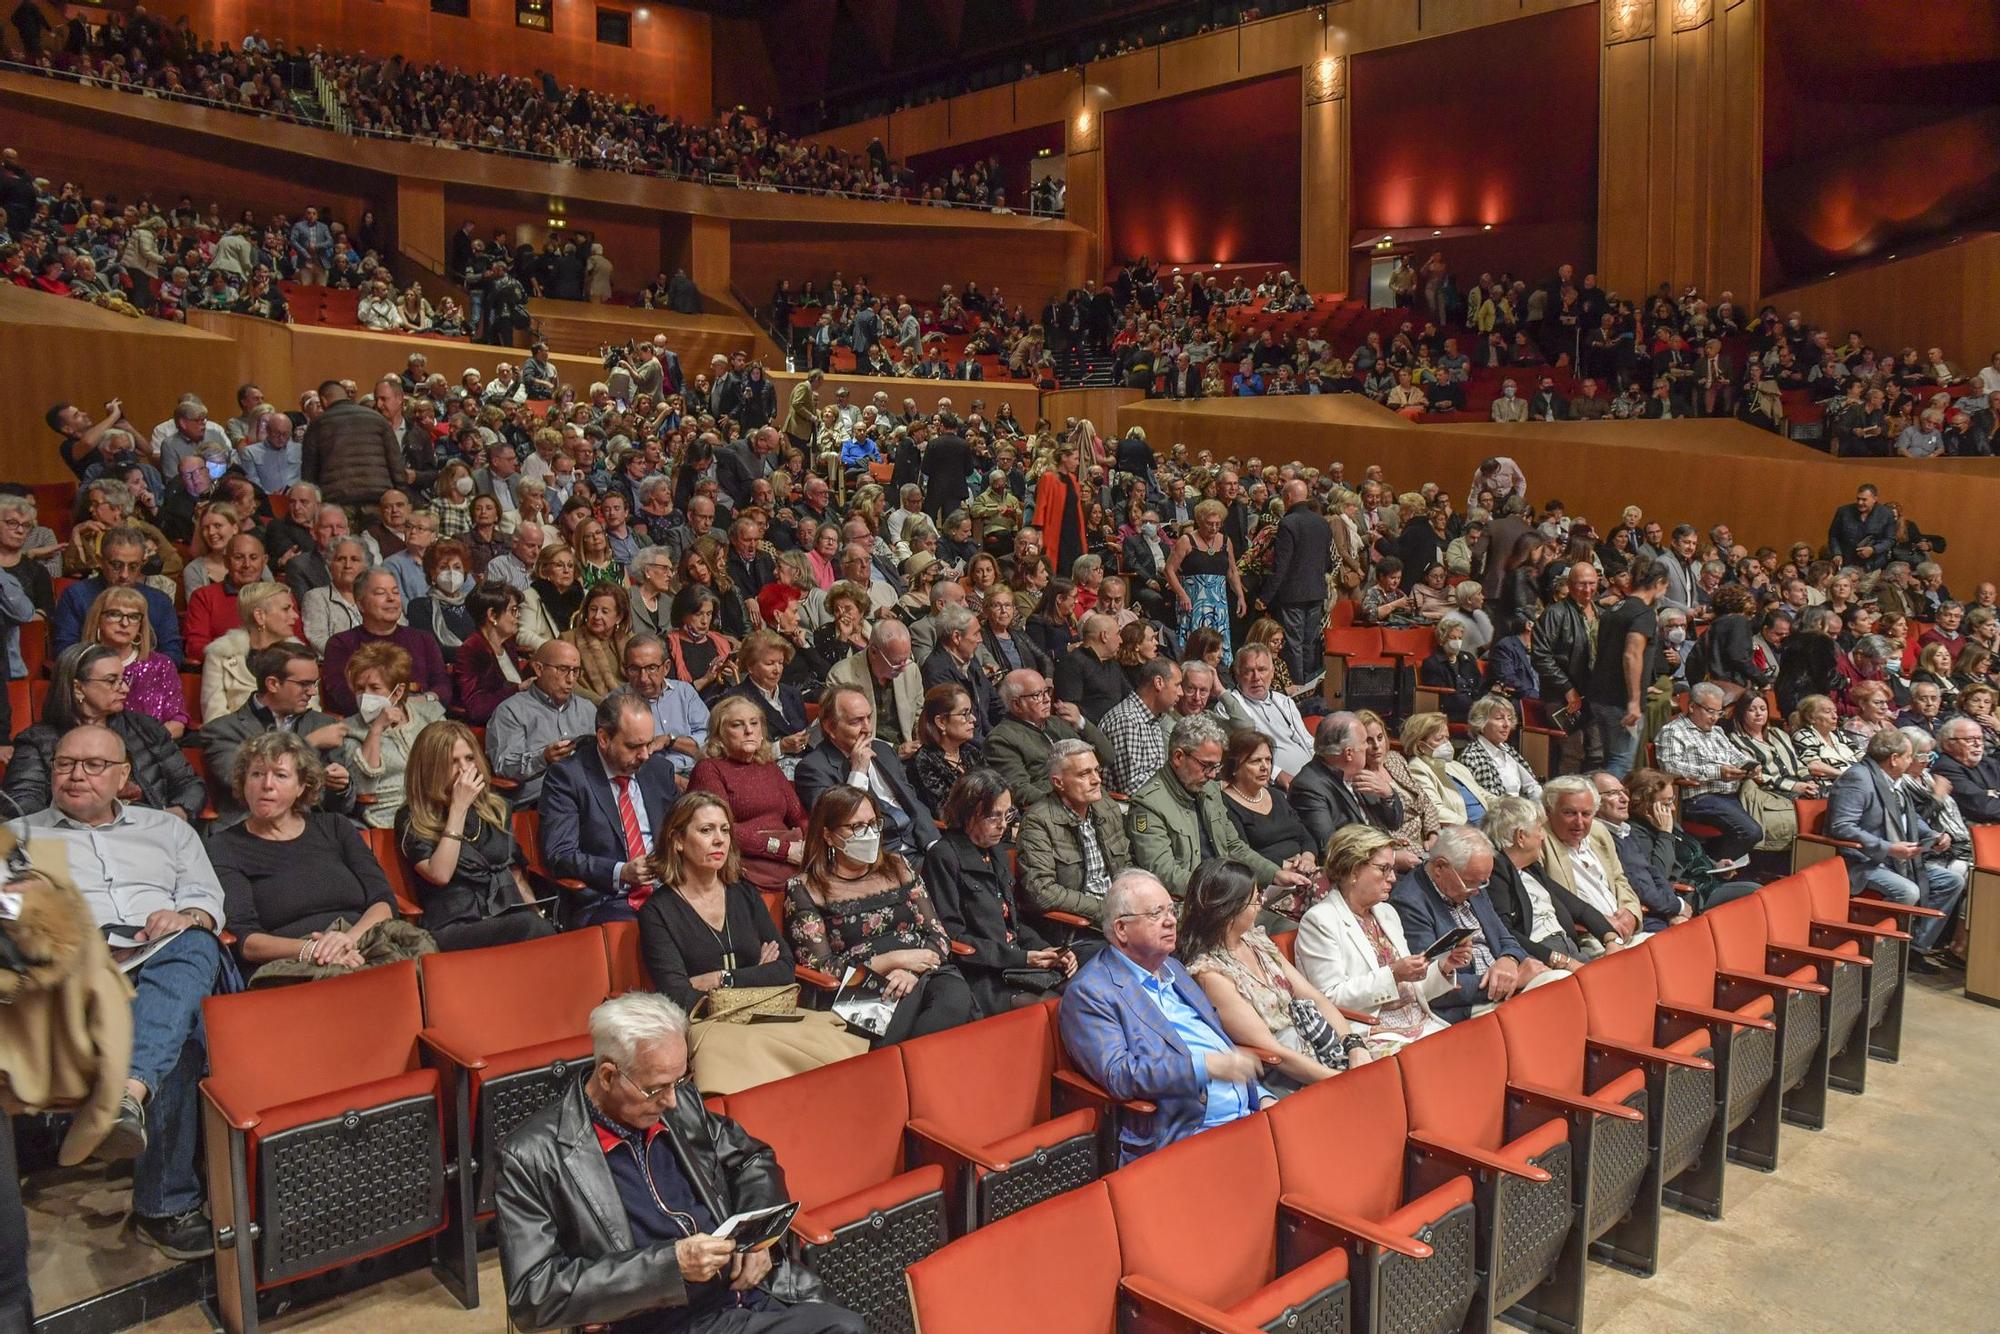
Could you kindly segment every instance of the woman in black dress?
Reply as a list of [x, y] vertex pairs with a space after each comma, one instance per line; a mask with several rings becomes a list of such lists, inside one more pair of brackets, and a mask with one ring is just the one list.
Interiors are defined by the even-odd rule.
[[1274, 863], [1309, 872], [1317, 867], [1317, 854], [1311, 837], [1282, 792], [1272, 785], [1272, 748], [1268, 738], [1251, 728], [1239, 728], [1230, 732], [1224, 752], [1221, 791], [1231, 819], [1250, 846]]
[[981, 751], [976, 741], [978, 719], [972, 699], [964, 688], [950, 683], [933, 686], [925, 694], [917, 725], [921, 746], [911, 760], [908, 774], [928, 809], [938, 811], [955, 784], [981, 761]]
[[1419, 667], [1419, 685], [1447, 689], [1452, 693], [1440, 696], [1440, 708], [1452, 722], [1464, 722], [1469, 708], [1481, 692], [1482, 672], [1478, 659], [1464, 649], [1465, 635], [1463, 625], [1446, 619], [1434, 627], [1436, 647]]
[[1014, 802], [1004, 780], [993, 769], [975, 768], [958, 780], [937, 808], [946, 831], [925, 855], [924, 878], [945, 929], [953, 941], [972, 950], [957, 957], [982, 1013], [989, 1016], [1035, 1002], [1062, 985], [1074, 971], [1078, 957], [1070, 950], [1049, 945], [1020, 915], [1006, 849], [1018, 822]]
[[641, 954], [655, 990], [682, 1006], [695, 1022], [690, 1035], [691, 1065], [697, 1086], [704, 1094], [729, 1093], [863, 1052], [868, 1044], [851, 1034], [830, 1014], [797, 1012], [787, 1021], [753, 1024], [730, 1021], [730, 1011], [759, 998], [741, 994], [749, 990], [794, 986], [794, 970], [763, 897], [742, 878], [729, 805], [713, 792], [697, 791], [684, 795], [669, 812], [654, 843], [653, 871], [659, 885], [637, 914]]
[[455, 720], [443, 720], [426, 727], [413, 742], [404, 772], [404, 802], [395, 823], [399, 849], [414, 868], [423, 926], [444, 950], [470, 949], [554, 935], [554, 928], [534, 907], [535, 895], [522, 869], [526, 860], [512, 835], [508, 807], [493, 790], [484, 752], [468, 726]]

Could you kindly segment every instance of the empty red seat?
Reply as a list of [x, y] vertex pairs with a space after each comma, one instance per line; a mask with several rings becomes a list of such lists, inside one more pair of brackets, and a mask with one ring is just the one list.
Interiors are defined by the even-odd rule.
[[1050, 1104], [1058, 1043], [1050, 1007], [1039, 1003], [901, 1044], [910, 1110], [909, 1129], [918, 1141], [917, 1155], [938, 1162], [950, 1174], [963, 1207], [958, 1220], [967, 1231], [1094, 1180], [1102, 1171], [1099, 1114], [1090, 1106], [1055, 1115]]
[[1300, 1255], [1327, 1244], [1347, 1250], [1354, 1293], [1354, 1329], [1444, 1334], [1462, 1328], [1478, 1290], [1476, 1223], [1471, 1176], [1461, 1172], [1414, 1196], [1408, 1184], [1407, 1114], [1399, 1066], [1394, 1059], [1380, 1059], [1294, 1093], [1267, 1112], [1283, 1190]]
[[[398, 914], [406, 920], [415, 921], [422, 915], [419, 884], [415, 871], [403, 853], [393, 828], [367, 828], [362, 831], [365, 842], [381, 867], [393, 893]], [[191, 760], [202, 752], [200, 747], [183, 747]], [[197, 772], [205, 777], [205, 757], [202, 766]]]
[[1860, 945], [1866, 937], [1858, 935], [1845, 923], [1822, 923], [1815, 920], [1808, 873], [1795, 873], [1766, 886], [1752, 897], [1763, 908], [1769, 941], [1790, 951], [1793, 957], [1817, 961], [1819, 980], [1829, 988], [1822, 1017], [1828, 1086], [1859, 1094], [1864, 1090], [1867, 1064], [1865, 1035], [1859, 1022], [1867, 1010], [1868, 991], [1873, 982], [1874, 960], [1861, 954]]
[[1720, 1005], [1723, 984], [1718, 975], [1713, 939], [1705, 922], [1696, 919], [1651, 935], [1645, 947], [1651, 954], [1662, 1018], [1660, 1041], [1667, 1049], [1701, 1054], [1712, 1050], [1716, 1066], [1722, 1125], [1727, 1134], [1728, 1158], [1768, 1171], [1775, 1168], [1781, 1117], [1780, 1095], [1776, 1080], [1777, 1040], [1776, 1003], [1768, 988], [1735, 998], [1734, 1005]]
[[1039, 1334], [1117, 1334], [1121, 1253], [1108, 1191], [1102, 1182], [1092, 1182], [980, 1228], [913, 1264], [906, 1274], [916, 1324], [927, 1334], [987, 1334], [995, 1330], [1032, 1330]]
[[1577, 1225], [1572, 1176], [1586, 1166], [1576, 1161], [1566, 1118], [1509, 1098], [1506, 1047], [1496, 1018], [1490, 1014], [1465, 1021], [1408, 1046], [1398, 1054], [1410, 1127], [1414, 1191], [1470, 1171], [1478, 1216], [1477, 1247], [1482, 1281], [1473, 1306], [1473, 1328], [1483, 1328], [1520, 1303], [1517, 1317], [1532, 1325], [1580, 1328], [1586, 1248]]
[[257, 1328], [257, 1293], [400, 1247], [442, 1231], [447, 1219], [440, 1074], [418, 1060], [418, 1035], [423, 1023], [416, 963], [401, 962], [301, 985], [212, 996], [202, 1005], [211, 1072], [201, 1085], [212, 1211], [217, 1237], [217, 1298], [225, 1324], [235, 1331]]
[[1127, 1329], [1180, 1329], [1190, 1322], [1204, 1329], [1348, 1329], [1350, 1290], [1347, 1252], [1336, 1248], [1302, 1261], [1281, 1247], [1279, 1172], [1267, 1118], [1253, 1115], [1197, 1134], [1126, 1166], [1106, 1178], [1122, 1256]]
[[1784, 1119], [1814, 1129], [1823, 1127], [1827, 1073], [1822, 1004], [1830, 995], [1830, 988], [1819, 980], [1817, 960], [1768, 941], [1763, 905], [1755, 894], [1715, 907], [1696, 920], [1708, 927], [1715, 946], [1718, 969], [1718, 1000], [1726, 1007], [1759, 995], [1770, 996], [1778, 1023], [1779, 1061], [1777, 1076]]
[[[1650, 1110], [1655, 1116], [1648, 1143], [1663, 1202], [1709, 1217], [1720, 1216], [1727, 1133], [1720, 1114], [1712, 1032], [1706, 1026], [1685, 1027], [1660, 1006], [1651, 951], [1635, 947], [1607, 955], [1577, 973], [1578, 988], [1585, 1004], [1589, 1035], [1586, 1056], [1590, 1082], [1599, 1088], [1628, 1071], [1643, 1071]], [[1650, 1234], [1641, 1227], [1621, 1228], [1604, 1245], [1611, 1261], [1648, 1275], [1658, 1267], [1658, 1237], [1656, 1216]], [[1670, 1046], [1657, 1045], [1670, 1027], [1679, 1033]]]
[[805, 1257], [836, 1292], [842, 1304], [868, 1320], [873, 1328], [907, 1328], [909, 1319], [903, 1269], [945, 1243], [944, 1169], [934, 1163], [914, 1163], [906, 1156], [904, 1128], [911, 1117], [901, 1052], [893, 1046], [728, 1095], [729, 1113], [747, 1132], [772, 1147], [792, 1198], [803, 1206], [791, 1224]]
[[650, 991], [653, 987], [640, 950], [639, 930], [636, 922], [609, 922], [601, 926], [607, 963], [610, 995], [620, 995], [633, 991]]

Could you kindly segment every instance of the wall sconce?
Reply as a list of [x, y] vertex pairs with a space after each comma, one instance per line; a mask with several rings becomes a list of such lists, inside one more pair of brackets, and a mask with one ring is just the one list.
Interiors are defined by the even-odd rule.
[[1316, 59], [1306, 70], [1305, 97], [1308, 105], [1324, 103], [1344, 97], [1345, 60], [1340, 56], [1329, 54]]

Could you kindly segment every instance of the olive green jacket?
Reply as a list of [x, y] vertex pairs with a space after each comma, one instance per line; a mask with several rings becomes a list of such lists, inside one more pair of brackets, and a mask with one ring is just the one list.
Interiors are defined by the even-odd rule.
[[1133, 864], [1157, 876], [1177, 900], [1184, 896], [1193, 872], [1203, 859], [1199, 820], [1205, 826], [1216, 855], [1244, 862], [1253, 870], [1260, 886], [1272, 885], [1280, 867], [1253, 849], [1244, 839], [1228, 813], [1217, 782], [1206, 782], [1198, 795], [1189, 793], [1169, 766], [1165, 766], [1131, 796], [1126, 822]]
[[[1046, 800], [1029, 807], [1018, 833], [1023, 895], [1025, 902], [1039, 912], [1060, 911], [1081, 915], [1094, 923], [1101, 923], [1102, 896], [1084, 888], [1085, 864], [1079, 818], [1063, 800]], [[1116, 803], [1101, 797], [1087, 812], [1109, 877], [1133, 864], [1124, 823]]]

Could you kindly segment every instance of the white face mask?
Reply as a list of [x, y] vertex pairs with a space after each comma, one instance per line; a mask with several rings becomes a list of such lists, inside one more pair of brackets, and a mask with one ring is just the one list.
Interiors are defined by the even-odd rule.
[[357, 710], [361, 718], [366, 722], [371, 722], [392, 704], [391, 698], [385, 695], [370, 693], [362, 693], [357, 698]]
[[1687, 639], [1687, 633], [1684, 628], [1677, 626], [1668, 629], [1665, 636], [1668, 643], [1676, 646], [1682, 644]]
[[469, 477], [460, 477], [455, 484], [455, 492], [461, 496], [470, 496], [474, 489], [474, 481]]
[[434, 582], [438, 589], [448, 595], [456, 594], [463, 585], [465, 578], [464, 573], [455, 567], [447, 567], [439, 571]]
[[1454, 756], [1454, 748], [1448, 738], [1440, 741], [1432, 748], [1432, 757], [1441, 760], [1451, 760]]
[[1503, 395], [1508, 398], [1512, 398], [1516, 396], [1517, 392], [1516, 388], [1512, 386], [1503, 387]]
[[1159, 533], [1159, 524], [1149, 522], [1141, 524], [1141, 531], [1143, 536], [1149, 540], [1156, 539]]
[[852, 835], [841, 850], [849, 859], [861, 864], [873, 866], [879, 855], [881, 844], [881, 834], [879, 830]]

